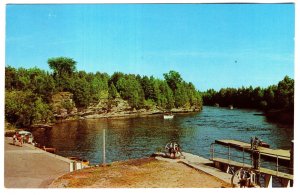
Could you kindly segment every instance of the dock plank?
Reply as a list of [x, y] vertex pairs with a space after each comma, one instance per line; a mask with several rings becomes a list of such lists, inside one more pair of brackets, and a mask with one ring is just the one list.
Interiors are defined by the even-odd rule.
[[[261, 154], [262, 155], [264, 156], [276, 158], [278, 156], [279, 159], [286, 160], [290, 160], [290, 151], [288, 150], [276, 149], [272, 149], [258, 146], [260, 147], [257, 148]], [[239, 149], [243, 149], [243, 147], [245, 151], [251, 151], [251, 145], [248, 143], [243, 142], [235, 140], [215, 140], [215, 143], [219, 143], [218, 144], [230, 146]]]

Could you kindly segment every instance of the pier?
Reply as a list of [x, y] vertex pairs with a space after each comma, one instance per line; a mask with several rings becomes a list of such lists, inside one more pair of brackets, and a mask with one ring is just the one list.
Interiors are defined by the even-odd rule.
[[[215, 140], [215, 143], [211, 143], [210, 155], [210, 159], [214, 164], [215, 167], [228, 173], [234, 174], [234, 172], [242, 168], [253, 171], [257, 177], [262, 177], [264, 181], [264, 185], [261, 187], [272, 187], [272, 178], [277, 177], [280, 181], [282, 187], [289, 187], [293, 185], [293, 168], [292, 164], [293, 160], [289, 150], [275, 149], [265, 148], [259, 146], [255, 151], [251, 149], [251, 145], [247, 143], [235, 140]], [[280, 161], [285, 163], [283, 164], [289, 166], [283, 166], [279, 164]], [[276, 164], [274, 170], [271, 164], [275, 162]], [[216, 145], [226, 146], [222, 148], [217, 148]], [[238, 151], [234, 150], [231, 148], [237, 149]]]
[[[264, 147], [258, 146], [257, 149], [259, 152], [262, 158], [264, 158], [272, 160], [277, 160], [277, 158], [279, 162], [288, 163], [289, 163], [290, 159], [290, 150], [276, 149], [272, 149]], [[235, 140], [215, 140], [215, 143], [218, 144], [226, 146], [230, 146], [230, 147], [238, 149], [245, 152], [252, 153], [251, 144]]]

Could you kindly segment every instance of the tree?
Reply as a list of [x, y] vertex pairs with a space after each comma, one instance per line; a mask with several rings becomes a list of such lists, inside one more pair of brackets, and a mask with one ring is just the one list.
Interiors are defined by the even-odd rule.
[[42, 99], [35, 94], [29, 91], [6, 91], [5, 94], [5, 117], [7, 121], [13, 124], [15, 124], [19, 127], [26, 127], [31, 125], [35, 123], [44, 122], [48, 122], [53, 118], [52, 113], [48, 104], [44, 103]]
[[275, 102], [275, 93], [277, 90], [277, 86], [273, 85], [271, 86], [269, 86], [264, 92], [264, 99], [266, 102], [266, 107], [269, 109], [274, 108], [276, 103]]
[[190, 105], [189, 98], [187, 93], [187, 89], [184, 84], [180, 84], [180, 85], [178, 84], [174, 94], [175, 104], [175, 105], [177, 108], [182, 107], [190, 107]]
[[6, 66], [8, 67], [5, 67], [5, 89], [10, 90], [14, 89], [16, 87], [17, 75], [17, 70], [14, 68], [10, 66]]
[[175, 91], [178, 87], [178, 86], [183, 80], [178, 72], [171, 70], [172, 71], [168, 71], [170, 72], [168, 73], [163, 74], [164, 77], [169, 86], [172, 90], [174, 93]]
[[173, 92], [169, 86], [166, 81], [160, 81], [159, 84], [159, 89], [160, 91], [158, 95], [158, 104], [161, 108], [165, 109], [169, 109], [174, 108], [175, 99], [174, 98]]
[[44, 71], [37, 68], [31, 68], [27, 70], [29, 76], [30, 82], [30, 84], [26, 88], [33, 92], [33, 93], [37, 94], [45, 101], [49, 103], [51, 101], [51, 97], [52, 95], [55, 91], [55, 82], [53, 78], [49, 73]]
[[261, 102], [265, 100], [263, 100], [264, 95], [264, 91], [259, 87], [256, 87], [253, 92], [252, 97], [253, 108], [258, 108], [262, 106], [262, 107], [266, 107], [266, 105], [267, 107], [266, 102]]
[[129, 105], [134, 108], [140, 108], [143, 106], [145, 98], [144, 96], [144, 92], [140, 83], [139, 83], [134, 75], [126, 75], [118, 79], [116, 86], [117, 89], [123, 99], [128, 100]]
[[110, 99], [114, 99], [120, 96], [114, 84], [112, 82], [109, 87], [108, 94], [108, 98]]
[[230, 88], [222, 88], [218, 93], [213, 90], [209, 90], [203, 93], [204, 97], [203, 98], [205, 105], [211, 105], [214, 101], [219, 103], [222, 106], [228, 106], [229, 104], [233, 104], [238, 107], [243, 108], [253, 108], [262, 109], [266, 111], [273, 109], [284, 110], [289, 111], [293, 111], [294, 107], [294, 80], [285, 75], [283, 80], [279, 82], [277, 86], [276, 85], [272, 85], [265, 89], [258, 87], [254, 88], [251, 86], [247, 88], [243, 87], [238, 89]]
[[[63, 91], [72, 93], [74, 101], [77, 107], [85, 108], [92, 103], [98, 103], [100, 99], [107, 98], [111, 100], [122, 97], [121, 98], [128, 101], [129, 105], [133, 108], [145, 108], [149, 109], [158, 106], [164, 109], [171, 109], [175, 107], [202, 106], [202, 98], [199, 92], [195, 88], [192, 83], [187, 84], [181, 77], [179, 73], [174, 71], [164, 74], [165, 80], [157, 79], [152, 76], [150, 77], [131, 74], [126, 74], [119, 72], [115, 72], [111, 77], [106, 73], [90, 73], [83, 71], [76, 71], [76, 61], [70, 58], [64, 57], [48, 58], [48, 64], [53, 72], [49, 73], [36, 67], [27, 69], [23, 68], [16, 69], [10, 66], [5, 67], [6, 110], [5, 114], [9, 122], [22, 126], [26, 126], [39, 121], [46, 121], [50, 119], [52, 114], [50, 107], [52, 101], [52, 95], [57, 92]], [[70, 111], [75, 106], [68, 101], [64, 101], [62, 106]]]
[[71, 91], [73, 94], [74, 100], [77, 107], [85, 108], [85, 107], [89, 106], [90, 102], [91, 102], [92, 98], [90, 91], [90, 86], [88, 82], [87, 82], [85, 78], [83, 78], [75, 77], [74, 79], [73, 77], [74, 83], [74, 85]]
[[77, 62], [72, 59], [73, 58], [62, 57], [58, 57], [56, 58], [52, 58], [48, 59], [48, 63], [50, 68], [54, 71], [54, 74], [58, 74], [61, 78], [62, 75], [69, 75], [69, 76], [76, 70], [76, 66], [75, 66]]
[[109, 81], [109, 85], [112, 83], [116, 86], [119, 79], [125, 76], [124, 75], [124, 74], [120, 72], [115, 72], [111, 77]]
[[280, 108], [293, 110], [294, 108], [294, 80], [288, 77], [288, 76], [284, 76], [286, 77], [281, 81], [278, 84], [276, 96], [278, 104], [278, 105]]
[[78, 63], [71, 58], [63, 57], [58, 57], [56, 58], [52, 58], [48, 59], [48, 62], [49, 66], [53, 71], [53, 75], [56, 80], [57, 78], [58, 85], [61, 89], [62, 91], [64, 88], [64, 81], [73, 74], [76, 69], [76, 63]]

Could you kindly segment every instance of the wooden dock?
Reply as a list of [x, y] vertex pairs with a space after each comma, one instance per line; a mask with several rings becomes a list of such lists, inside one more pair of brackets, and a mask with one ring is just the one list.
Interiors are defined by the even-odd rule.
[[[293, 180], [293, 175], [286, 173], [269, 169], [265, 168], [259, 168], [257, 171], [261, 173], [270, 175], [275, 176], [281, 178], [292, 180]], [[242, 163], [231, 160], [220, 158], [215, 158], [211, 160], [215, 163], [220, 163], [236, 167], [243, 168], [241, 167], [248, 168], [252, 168], [252, 166], [248, 164], [244, 163]]]
[[[283, 161], [289, 162], [290, 160], [290, 151], [288, 150], [276, 149], [272, 149], [258, 146], [260, 147], [257, 148], [262, 158], [267, 158], [275, 160], [278, 158], [278, 160], [282, 162]], [[215, 143], [222, 145], [229, 146], [240, 150], [244, 150], [246, 152], [252, 152], [251, 145], [251, 144], [235, 140], [215, 140]]]
[[276, 171], [269, 169], [266, 168], [252, 169], [252, 166], [248, 164], [238, 162], [227, 159], [219, 158], [213, 158], [215, 159], [211, 159], [214, 163], [214, 167], [218, 168], [227, 172], [227, 174], [230, 169], [229, 167], [243, 168], [249, 168], [251, 171], [251, 169], [260, 175], [261, 173], [265, 183], [263, 187], [268, 187], [268, 188], [272, 187], [272, 178], [275, 177], [279, 178], [281, 183], [282, 187], [290, 187], [294, 184], [293, 183], [294, 178], [292, 174]]

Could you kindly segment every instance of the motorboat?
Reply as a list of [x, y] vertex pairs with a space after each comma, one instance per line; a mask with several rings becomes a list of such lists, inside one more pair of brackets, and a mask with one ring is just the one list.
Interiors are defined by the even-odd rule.
[[166, 119], [173, 119], [174, 117], [174, 115], [172, 114], [164, 114], [163, 118]]

